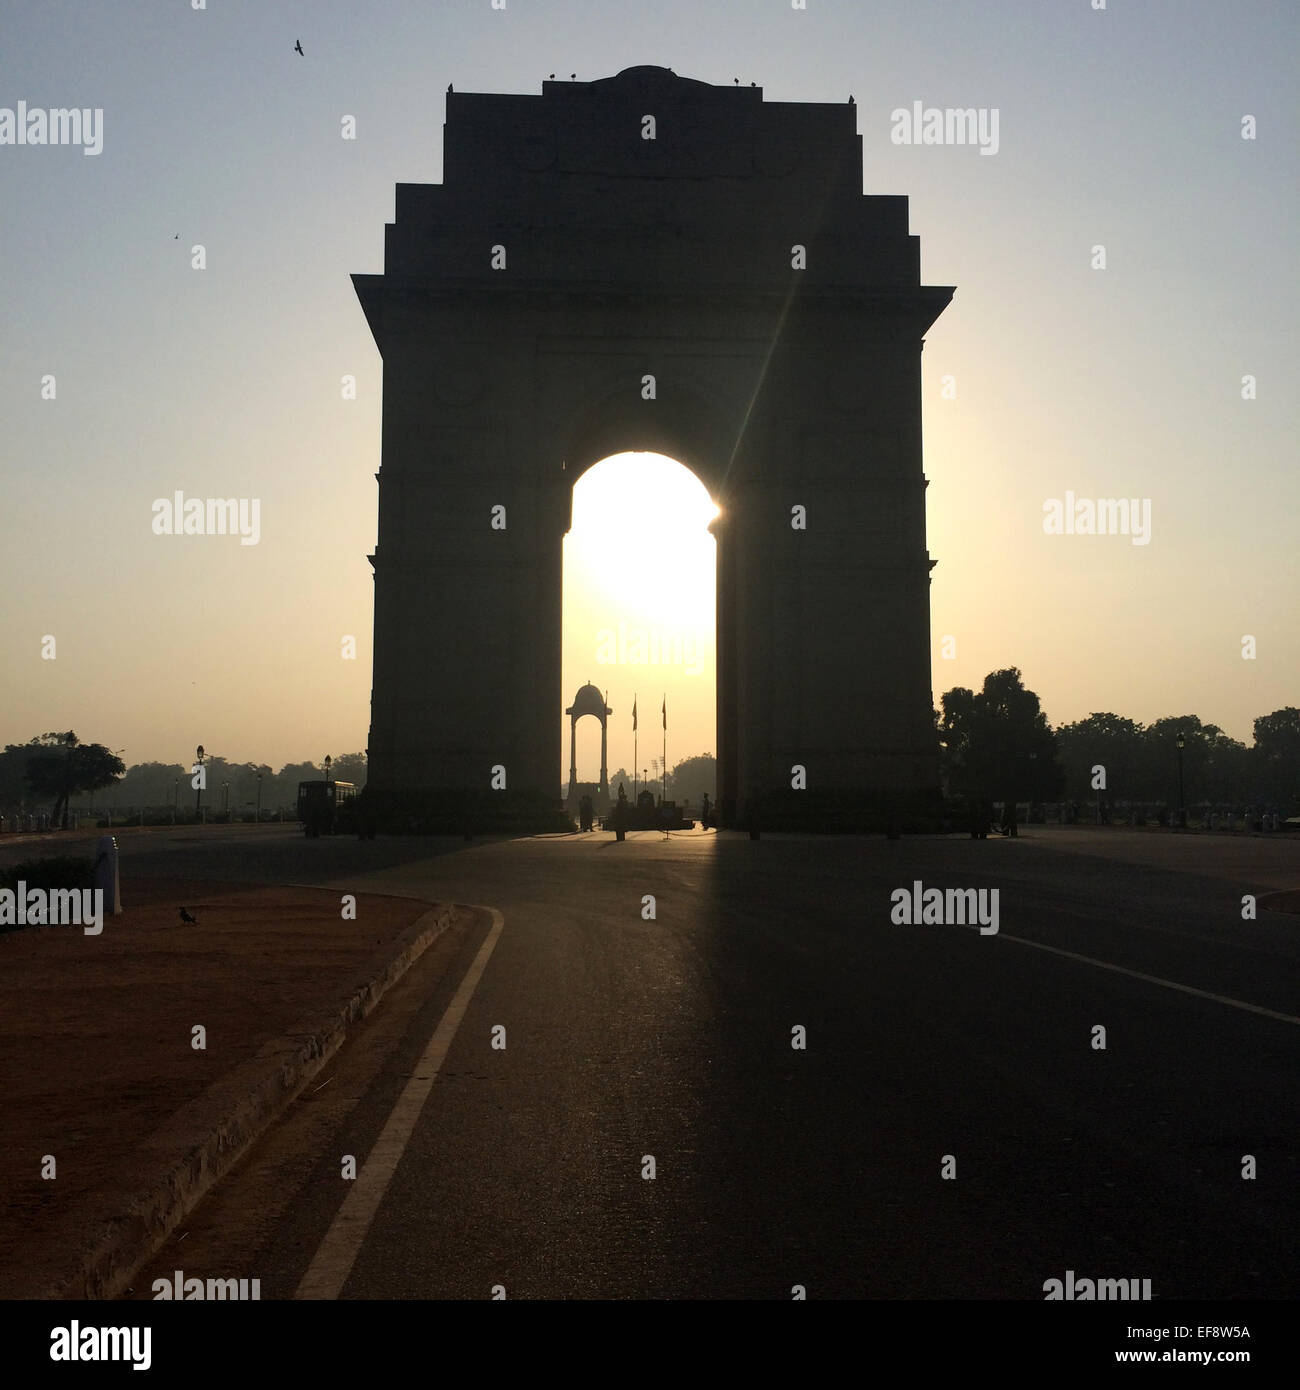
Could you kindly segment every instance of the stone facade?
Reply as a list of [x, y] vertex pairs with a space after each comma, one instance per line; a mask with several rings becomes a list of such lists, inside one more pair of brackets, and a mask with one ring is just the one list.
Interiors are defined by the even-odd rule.
[[759, 88], [713, 87], [658, 68], [633, 68], [600, 82], [544, 82], [541, 96], [448, 94], [443, 184], [399, 185], [382, 274], [353, 277], [385, 366], [369, 782], [377, 790], [484, 793], [501, 767], [509, 790], [558, 800], [561, 769], [561, 544], [570, 522], [571, 488], [588, 466], [625, 449], [659, 451], [693, 469], [719, 505], [717, 606], [719, 802], [724, 815], [790, 789], [794, 765], [805, 767], [809, 797], [865, 804], [933, 791], [938, 781], [931, 701], [920, 372], [921, 340], [954, 291], [919, 285], [919, 240], [909, 234], [906, 197], [862, 195], [862, 155], [853, 105], [765, 103]]

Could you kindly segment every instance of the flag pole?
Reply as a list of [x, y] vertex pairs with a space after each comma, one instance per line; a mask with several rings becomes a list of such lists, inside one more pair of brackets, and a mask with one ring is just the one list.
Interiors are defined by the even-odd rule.
[[667, 775], [666, 760], [666, 694], [665, 692], [663, 706], [663, 758], [662, 769], [663, 785], [662, 804], [666, 804], [666, 779]]
[[634, 694], [634, 707], [633, 711], [634, 733], [634, 788], [633, 805], [636, 806], [637, 796], [637, 773], [639, 765], [638, 758], [637, 715], [637, 702], [635, 692]]

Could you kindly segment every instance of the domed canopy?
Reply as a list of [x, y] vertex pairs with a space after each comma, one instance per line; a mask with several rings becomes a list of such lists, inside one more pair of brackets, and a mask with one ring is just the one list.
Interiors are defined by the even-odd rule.
[[606, 707], [603, 694], [594, 686], [587, 682], [578, 690], [573, 705], [565, 710], [565, 714], [576, 718], [590, 714], [602, 719], [613, 713], [612, 709]]

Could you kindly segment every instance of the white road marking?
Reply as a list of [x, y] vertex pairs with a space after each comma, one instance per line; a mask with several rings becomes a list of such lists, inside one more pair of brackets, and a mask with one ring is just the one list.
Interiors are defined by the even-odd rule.
[[504, 926], [504, 917], [498, 910], [488, 907], [494, 923], [434, 1032], [382, 1130], [295, 1293], [295, 1299], [336, 1299], [340, 1295], [470, 1002]]
[[999, 938], [1040, 949], [1066, 958], [1082, 962], [1174, 990], [1295, 1025], [1300, 1025], [1300, 1018], [1228, 997], [1209, 992], [1042, 943], [1001, 932]]

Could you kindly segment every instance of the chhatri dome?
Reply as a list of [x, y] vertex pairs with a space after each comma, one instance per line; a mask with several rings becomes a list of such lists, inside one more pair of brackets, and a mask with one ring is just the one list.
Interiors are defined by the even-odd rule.
[[588, 682], [577, 691], [573, 705], [565, 710], [565, 714], [576, 718], [589, 714], [602, 719], [613, 713], [612, 709], [607, 708], [602, 693], [593, 685]]

